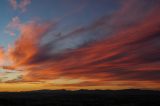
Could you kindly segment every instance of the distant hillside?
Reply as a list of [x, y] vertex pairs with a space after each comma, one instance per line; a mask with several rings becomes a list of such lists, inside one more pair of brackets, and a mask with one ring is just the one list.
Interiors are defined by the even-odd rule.
[[23, 92], [1, 92], [0, 95], [0, 106], [160, 106], [160, 91], [143, 90], [133, 89], [129, 89], [127, 90], [81, 90], [74, 91], [60, 90], [43, 90]]

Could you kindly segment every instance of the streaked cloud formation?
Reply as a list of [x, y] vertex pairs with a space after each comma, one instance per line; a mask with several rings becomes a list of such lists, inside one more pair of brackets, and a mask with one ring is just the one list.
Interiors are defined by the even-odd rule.
[[[60, 21], [55, 21], [53, 20], [45, 22], [34, 20], [23, 23], [21, 21], [18, 17], [14, 17], [8, 27], [8, 29], [14, 30], [18, 28], [20, 35], [15, 42], [7, 51], [7, 57], [10, 62], [9, 68], [16, 70], [21, 73], [25, 73], [19, 78], [15, 80], [9, 80], [8, 83], [40, 83], [52, 89], [52, 86], [56, 86], [64, 88], [74, 89], [86, 87], [86, 88], [91, 89], [98, 88], [105, 89], [109, 88], [113, 89], [130, 88], [128, 87], [137, 88], [141, 88], [160, 89], [159, 83], [160, 81], [160, 33], [160, 17], [159, 13], [160, 3], [158, 0], [149, 1], [151, 0], [125, 0], [118, 5], [120, 5], [118, 9], [110, 15], [105, 14], [103, 16], [89, 24], [84, 26], [78, 26], [66, 32], [67, 33], [61, 32], [57, 33], [56, 30], [59, 26]], [[4, 53], [0, 48], [0, 59]], [[13, 5], [15, 1], [12, 0]], [[27, 1], [25, 0], [21, 2]]]

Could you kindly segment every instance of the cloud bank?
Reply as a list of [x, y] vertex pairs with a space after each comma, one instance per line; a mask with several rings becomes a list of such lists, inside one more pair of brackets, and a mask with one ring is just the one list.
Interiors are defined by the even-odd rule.
[[[16, 40], [15, 45], [11, 47], [8, 51], [8, 57], [12, 62], [11, 68], [12, 67], [16, 68], [14, 69], [19, 69], [27, 74], [22, 76], [19, 82], [39, 82], [56, 80], [61, 78], [68, 79], [81, 79], [75, 84], [66, 84], [72, 86], [105, 86], [110, 85], [127, 86], [142, 87], [144, 86], [149, 88], [149, 84], [144, 83], [145, 81], [153, 84], [155, 88], [160, 88], [158, 85], [160, 80], [160, 35], [160, 16], [159, 14], [160, 4], [158, 0], [148, 1], [140, 0], [129, 0], [123, 2], [120, 7], [115, 13], [110, 16], [106, 16], [102, 17], [91, 24], [87, 26], [82, 27], [78, 27], [66, 34], [61, 33], [57, 34], [51, 33], [59, 24], [55, 22], [42, 22], [32, 21], [24, 24], [20, 26], [20, 37]], [[16, 2], [12, 0], [13, 8]], [[17, 26], [17, 24], [12, 24], [9, 26]], [[24, 3], [24, 7], [30, 3]]]

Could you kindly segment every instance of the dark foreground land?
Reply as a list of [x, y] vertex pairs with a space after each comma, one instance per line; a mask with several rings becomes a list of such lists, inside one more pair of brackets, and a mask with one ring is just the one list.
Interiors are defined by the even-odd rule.
[[1, 92], [0, 95], [0, 106], [160, 106], [160, 91], [140, 90], [131, 89], [129, 90], [120, 90], [116, 91], [104, 90], [91, 90], [93, 91], [87, 90], [72, 91], [58, 90], [54, 90], [52, 91], [48, 90], [44, 90], [28, 92], [9, 93], [5, 92]]

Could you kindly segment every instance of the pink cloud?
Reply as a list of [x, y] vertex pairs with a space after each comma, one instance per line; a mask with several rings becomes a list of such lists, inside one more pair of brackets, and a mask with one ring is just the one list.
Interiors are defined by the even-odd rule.
[[18, 5], [16, 0], [9, 0], [10, 3], [14, 10], [15, 9], [16, 10], [17, 9], [17, 5]]
[[6, 28], [6, 32], [10, 34], [12, 36], [16, 35], [15, 34], [15, 31], [19, 30], [22, 25], [21, 21], [20, 21], [19, 17], [15, 16], [17, 17], [13, 17], [11, 21], [7, 26]]
[[31, 0], [22, 0], [19, 2], [16, 0], [9, 0], [10, 3], [13, 8], [13, 9], [17, 10], [18, 9], [22, 11], [23, 12], [25, 12], [27, 8], [27, 7], [31, 2]]

